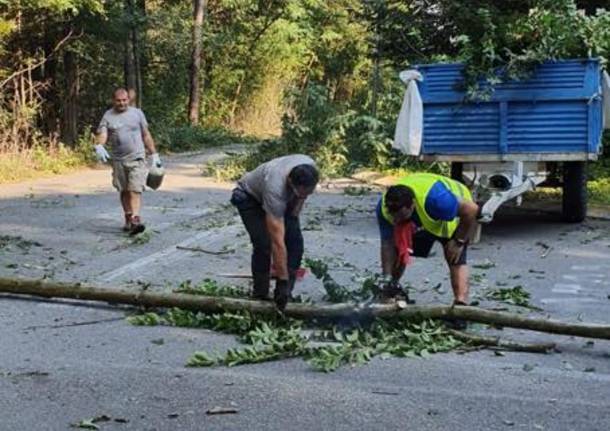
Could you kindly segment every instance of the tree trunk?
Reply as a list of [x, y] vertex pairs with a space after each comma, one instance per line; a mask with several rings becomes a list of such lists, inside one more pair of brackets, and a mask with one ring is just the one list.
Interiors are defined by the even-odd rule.
[[127, 89], [136, 89], [137, 87], [136, 68], [134, 59], [133, 48], [133, 41], [131, 37], [131, 30], [129, 36], [125, 42], [124, 63], [124, 84]]
[[126, 0], [125, 7], [130, 22], [125, 41], [124, 64], [124, 83], [126, 88], [136, 90], [136, 101], [140, 101], [141, 95], [138, 91], [137, 62], [136, 57], [137, 55], [135, 43], [137, 43], [135, 24], [133, 22], [135, 18], [135, 10], [133, 0]]
[[[132, 37], [134, 46], [134, 55], [136, 70], [136, 106], [141, 107], [143, 103], [144, 71], [146, 70], [147, 62], [145, 46], [146, 48], [146, 30], [139, 31], [138, 27], [134, 26]], [[136, 0], [137, 13], [143, 21], [146, 19], [146, 0]]]
[[[541, 319], [465, 306], [455, 307], [442, 305], [412, 306], [401, 308], [394, 304], [381, 304], [375, 303], [364, 306], [356, 304], [331, 304], [325, 305], [289, 303], [285, 311], [286, 316], [302, 319], [354, 320], [376, 318], [403, 318], [409, 320], [436, 319], [461, 319], [499, 326], [503, 326], [573, 336], [606, 339], [610, 339], [610, 325], [568, 323], [549, 319]], [[49, 298], [56, 297], [109, 302], [152, 307], [175, 307], [203, 312], [240, 311], [246, 310], [256, 314], [267, 314], [277, 312], [272, 302], [226, 297], [214, 297], [175, 293], [160, 293], [137, 290], [111, 289], [83, 285], [79, 283], [65, 283], [37, 280], [0, 278], [0, 292], [40, 296]]]
[[199, 125], [201, 89], [201, 66], [202, 44], [202, 32], [206, 0], [193, 0], [193, 13], [192, 44], [192, 48], [190, 74], [190, 86], [188, 112], [189, 123], [193, 126]]
[[64, 65], [65, 82], [62, 121], [63, 124], [61, 128], [62, 141], [70, 145], [74, 145], [78, 138], [78, 104], [79, 86], [78, 65], [75, 53], [69, 50], [64, 53], [63, 61]]
[[235, 124], [235, 115], [237, 108], [243, 84], [246, 76], [247, 70], [245, 70], [241, 77], [235, 92], [233, 98], [230, 111], [229, 123], [232, 128]]
[[133, 49], [133, 54], [135, 73], [135, 87], [133, 87], [136, 91], [136, 97], [135, 104], [138, 108], [142, 106], [143, 93], [142, 86], [142, 73], [140, 57], [140, 47], [138, 37], [137, 29], [133, 28], [131, 32], [131, 36]]

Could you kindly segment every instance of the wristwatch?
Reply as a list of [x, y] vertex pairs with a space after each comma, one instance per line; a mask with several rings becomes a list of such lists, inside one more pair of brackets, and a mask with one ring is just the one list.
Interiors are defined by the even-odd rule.
[[468, 240], [466, 239], [462, 239], [455, 237], [454, 236], [454, 240], [458, 245], [463, 246], [467, 244]]

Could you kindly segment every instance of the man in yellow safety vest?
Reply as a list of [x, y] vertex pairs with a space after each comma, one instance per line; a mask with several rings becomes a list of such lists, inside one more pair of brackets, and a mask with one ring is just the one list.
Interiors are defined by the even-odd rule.
[[383, 278], [382, 296], [387, 297], [395, 297], [402, 294], [408, 297], [401, 287], [399, 281], [411, 256], [427, 257], [435, 241], [439, 241], [443, 247], [445, 259], [449, 267], [451, 283], [454, 296], [454, 305], [466, 305], [468, 296], [468, 268], [466, 262], [467, 247], [476, 227], [479, 209], [467, 187], [455, 180], [439, 175], [427, 173], [416, 173], [404, 177], [386, 191], [378, 203], [376, 213], [381, 235], [381, 258]]

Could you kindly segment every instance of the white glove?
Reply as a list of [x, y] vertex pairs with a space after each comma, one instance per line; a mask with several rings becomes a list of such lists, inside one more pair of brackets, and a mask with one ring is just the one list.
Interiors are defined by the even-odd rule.
[[95, 150], [97, 158], [100, 162], [105, 163], [109, 161], [110, 160], [110, 156], [106, 149], [103, 145], [99, 144], [95, 145]]
[[162, 162], [161, 161], [158, 153], [154, 153], [151, 155], [152, 159], [152, 165], [157, 166], [155, 167], [160, 167], [162, 166]]

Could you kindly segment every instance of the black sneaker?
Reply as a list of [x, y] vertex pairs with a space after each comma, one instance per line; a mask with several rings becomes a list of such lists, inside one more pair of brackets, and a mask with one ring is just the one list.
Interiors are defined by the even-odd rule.
[[129, 232], [129, 236], [134, 236], [141, 233], [145, 231], [145, 225], [141, 223], [140, 217], [138, 216], [132, 216], [131, 219], [131, 228]]

